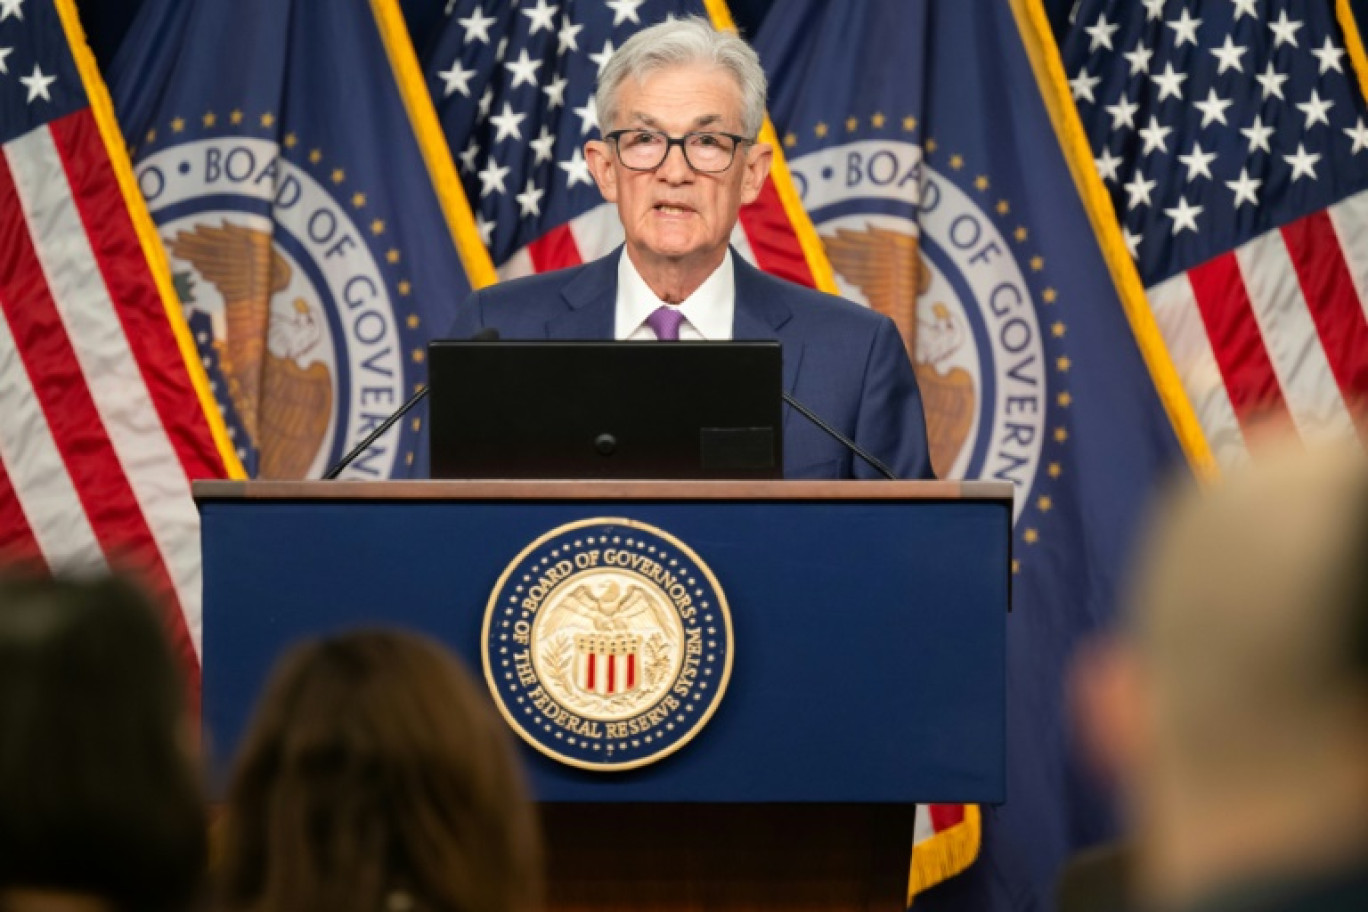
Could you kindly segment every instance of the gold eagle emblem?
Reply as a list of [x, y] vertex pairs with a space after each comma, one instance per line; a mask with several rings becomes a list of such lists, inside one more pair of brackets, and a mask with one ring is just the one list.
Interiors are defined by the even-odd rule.
[[332, 378], [327, 364], [317, 359], [301, 367], [301, 358], [316, 346], [323, 333], [306, 301], [296, 297], [287, 315], [272, 313], [271, 299], [290, 285], [292, 270], [287, 261], [275, 250], [268, 232], [222, 221], [218, 227], [202, 224], [178, 233], [166, 246], [175, 257], [192, 265], [205, 280], [214, 286], [224, 300], [225, 338], [214, 340], [232, 404], [260, 453], [258, 478], [301, 479], [307, 472], [328, 429], [333, 405]]
[[617, 582], [610, 580], [596, 591], [583, 582], [567, 593], [560, 605], [590, 621], [596, 631], [605, 632], [625, 631], [629, 629], [628, 621], [638, 617], [647, 616], [659, 629], [667, 629], [667, 622], [660, 616], [661, 609], [639, 585], [628, 585], [625, 592]]
[[923, 401], [932, 463], [938, 477], [947, 477], [972, 427], [977, 397], [974, 381], [968, 370], [945, 362], [965, 343], [965, 330], [946, 304], [934, 301], [929, 308], [930, 321], [921, 317], [917, 301], [931, 289], [931, 266], [920, 253], [917, 236], [869, 224], [863, 231], [840, 228], [821, 237], [834, 269], [847, 281], [860, 289], [873, 309], [892, 318], [899, 329], [914, 366]]

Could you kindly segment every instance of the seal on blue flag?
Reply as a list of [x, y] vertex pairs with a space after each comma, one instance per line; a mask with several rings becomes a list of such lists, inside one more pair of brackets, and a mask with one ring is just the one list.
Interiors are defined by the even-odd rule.
[[[789, 162], [794, 180], [832, 263], [842, 295], [890, 316], [900, 329], [912, 360], [924, 403], [932, 460], [939, 477], [984, 478], [1014, 482], [1020, 492], [1030, 492], [1042, 460], [1049, 404], [1046, 395], [1047, 360], [1034, 300], [1053, 301], [1053, 290], [1035, 291], [1017, 258], [1024, 228], [1009, 236], [998, 223], [1011, 212], [1005, 199], [990, 211], [956, 179], [966, 166], [962, 156], [951, 156], [946, 170], [935, 169], [916, 143], [893, 138], [861, 139], [801, 152]], [[987, 190], [987, 177], [978, 177], [974, 190]], [[1027, 499], [1017, 498], [1018, 514]]]
[[[258, 478], [298, 478], [316, 475], [337, 459], [345, 443], [369, 433], [406, 394], [404, 357], [412, 327], [401, 324], [397, 311], [404, 289], [389, 282], [381, 261], [397, 261], [398, 248], [383, 253], [383, 223], [361, 219], [364, 192], [338, 190], [342, 170], [324, 164], [320, 149], [295, 159], [272, 140], [205, 128], [203, 136], [149, 150], [136, 169], [139, 184], [163, 238], [180, 299], [239, 456]], [[383, 446], [366, 456], [365, 474], [385, 478], [393, 473], [398, 451]], [[179, 136], [188, 136], [198, 127], [187, 123]]]
[[569, 765], [592, 770], [626, 770], [650, 764], [685, 746], [704, 726], [719, 706], [729, 680], [733, 653], [732, 625], [726, 598], [709, 567], [687, 545], [661, 529], [628, 518], [593, 518], [562, 525], [533, 541], [508, 565], [490, 596], [483, 625], [482, 649], [485, 677], [499, 710], [517, 733], [539, 752]]

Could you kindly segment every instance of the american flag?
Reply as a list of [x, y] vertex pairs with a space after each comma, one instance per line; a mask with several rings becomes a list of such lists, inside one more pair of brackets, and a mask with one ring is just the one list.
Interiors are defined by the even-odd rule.
[[[581, 150], [586, 140], [599, 136], [600, 126], [593, 96], [597, 77], [614, 50], [635, 32], [672, 16], [708, 16], [718, 28], [731, 26], [724, 4], [711, 0], [558, 0], [449, 0], [444, 23], [420, 54], [438, 114], [475, 215], [478, 230], [503, 279], [589, 262], [614, 250], [625, 237], [614, 207], [602, 201]], [[745, 208], [731, 240], [740, 254], [767, 271], [801, 283], [834, 291], [830, 268], [780, 161], [757, 202]], [[779, 150], [768, 122], [761, 138]]]
[[154, 230], [138, 196], [110, 103], [78, 24], [73, 0], [0, 0], [0, 237], [5, 238], [0, 259], [0, 558], [39, 563], [54, 572], [87, 573], [115, 569], [135, 574], [168, 606], [171, 634], [189, 669], [197, 673], [200, 623], [199, 524], [189, 480], [241, 473], [224, 436], [175, 299]]
[[1068, 82], [1128, 252], [1139, 272], [1156, 329], [1211, 453], [1223, 465], [1247, 458], [1262, 420], [1290, 424], [1304, 439], [1351, 434], [1363, 417], [1368, 380], [1368, 114], [1364, 99], [1361, 46], [1351, 21], [1338, 21], [1333, 0], [1082, 0], [1061, 51]]

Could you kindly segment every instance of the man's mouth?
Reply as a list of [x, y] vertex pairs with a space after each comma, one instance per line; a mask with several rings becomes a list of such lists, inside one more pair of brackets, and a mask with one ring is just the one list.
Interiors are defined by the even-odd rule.
[[676, 203], [671, 203], [663, 202], [655, 205], [654, 209], [659, 212], [666, 215], [684, 215], [694, 212], [692, 208]]

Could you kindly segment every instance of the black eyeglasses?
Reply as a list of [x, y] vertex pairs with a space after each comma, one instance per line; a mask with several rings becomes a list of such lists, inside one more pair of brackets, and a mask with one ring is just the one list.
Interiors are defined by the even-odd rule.
[[738, 147], [753, 140], [743, 136], [722, 132], [690, 132], [678, 137], [672, 137], [662, 131], [638, 129], [624, 129], [607, 133], [604, 140], [613, 144], [619, 161], [626, 168], [636, 171], [653, 171], [665, 162], [671, 148], [676, 145], [680, 146], [687, 164], [695, 171], [706, 173], [725, 172], [731, 165]]

